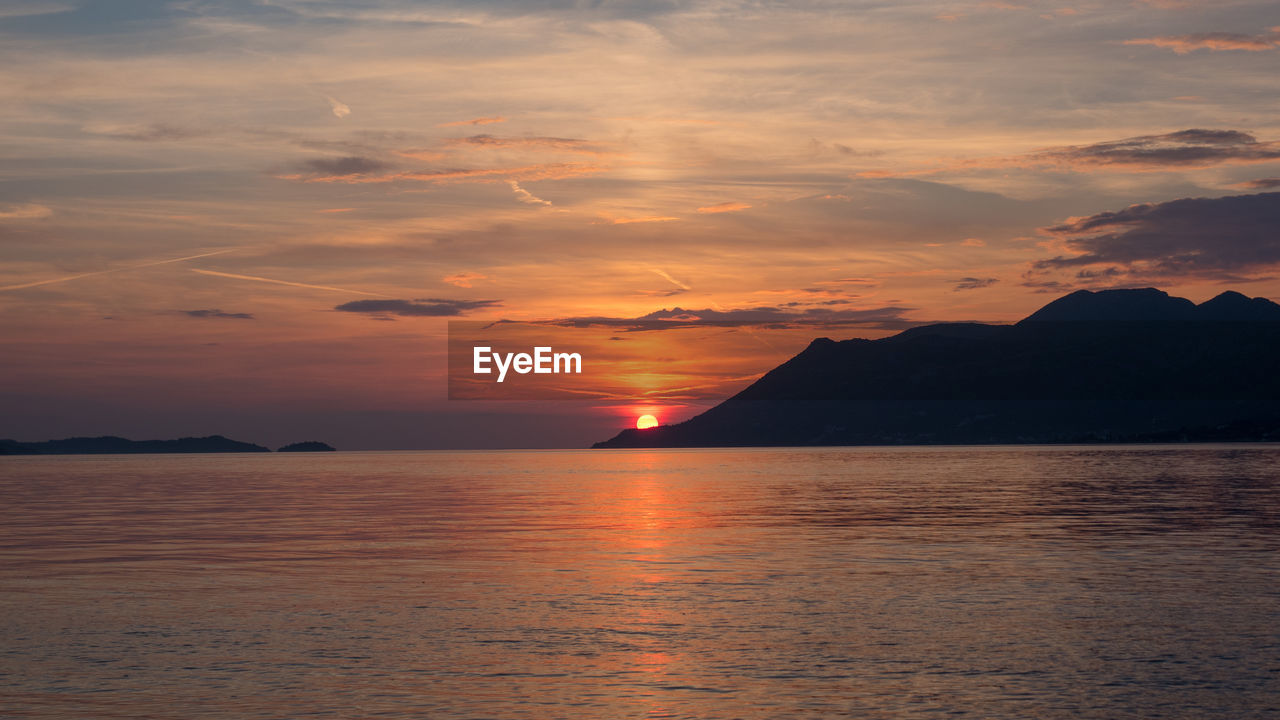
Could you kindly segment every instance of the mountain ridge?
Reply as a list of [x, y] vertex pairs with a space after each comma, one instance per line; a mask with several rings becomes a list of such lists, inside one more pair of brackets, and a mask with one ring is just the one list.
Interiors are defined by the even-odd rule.
[[1153, 288], [1076, 292], [1053, 301], [1015, 325], [957, 323], [922, 326], [879, 340], [820, 338], [733, 397], [684, 423], [645, 430], [627, 430], [592, 447], [687, 447], [704, 446], [1103, 442], [1210, 437], [1244, 439], [1280, 439], [1280, 374], [1274, 371], [1280, 352], [1280, 304], [1229, 292], [1198, 305]]

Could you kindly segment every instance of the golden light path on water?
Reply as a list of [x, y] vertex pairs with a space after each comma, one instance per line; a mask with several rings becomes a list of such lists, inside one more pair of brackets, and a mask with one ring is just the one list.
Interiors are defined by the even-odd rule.
[[34, 718], [365, 716], [454, 718], [863, 717], [1106, 718], [1155, 716], [1184, 720], [1268, 716], [1275, 703], [1276, 576], [1280, 571], [1280, 448], [1219, 446], [768, 449], [11, 457], [0, 463], [0, 665], [8, 714]]

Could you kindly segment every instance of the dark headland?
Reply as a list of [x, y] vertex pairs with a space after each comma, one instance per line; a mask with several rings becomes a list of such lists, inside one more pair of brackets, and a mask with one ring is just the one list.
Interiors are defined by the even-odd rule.
[[1149, 288], [1075, 292], [1050, 303], [1015, 325], [942, 324], [917, 327], [880, 340], [815, 340], [802, 352], [719, 405], [683, 423], [644, 430], [627, 429], [594, 448], [1145, 442], [1280, 441], [1280, 304], [1228, 291], [1200, 305]]

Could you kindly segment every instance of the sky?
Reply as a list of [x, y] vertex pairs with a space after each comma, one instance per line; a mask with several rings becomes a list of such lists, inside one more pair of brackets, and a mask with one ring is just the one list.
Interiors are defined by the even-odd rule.
[[[0, 437], [26, 440], [109, 433], [138, 439], [217, 434], [274, 446], [316, 438], [346, 449], [580, 447], [611, 436], [643, 411], [677, 422], [734, 393], [817, 338], [878, 337], [929, 321], [1013, 322], [1070, 290], [1152, 286], [1200, 302], [1228, 289], [1280, 299], [1280, 10], [1274, 2], [1163, 0], [1091, 2], [679, 2], [201, 0], [11, 0], [0, 7]], [[683, 375], [590, 401], [448, 400], [448, 322], [502, 320], [593, 333], [585, 348], [626, 347], [641, 375], [679, 360]]]

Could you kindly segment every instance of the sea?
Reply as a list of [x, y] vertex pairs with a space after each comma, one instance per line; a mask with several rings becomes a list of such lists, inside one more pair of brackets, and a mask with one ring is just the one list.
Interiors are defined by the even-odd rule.
[[0, 718], [394, 718], [467, 719], [782, 718], [1231, 718], [1280, 718], [1280, 445], [1041, 446], [62, 456], [0, 457]]

